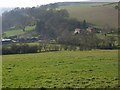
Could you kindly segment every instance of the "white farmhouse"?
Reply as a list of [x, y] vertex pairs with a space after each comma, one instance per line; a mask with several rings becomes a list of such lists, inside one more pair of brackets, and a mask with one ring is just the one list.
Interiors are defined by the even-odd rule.
[[80, 28], [76, 28], [74, 32], [74, 34], [79, 34], [80, 32]]

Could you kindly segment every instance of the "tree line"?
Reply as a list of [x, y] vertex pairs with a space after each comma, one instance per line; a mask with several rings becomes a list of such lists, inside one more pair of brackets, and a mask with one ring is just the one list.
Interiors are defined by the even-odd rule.
[[3, 47], [2, 49], [2, 53], [3, 55], [14, 54], [21, 54], [34, 53], [49, 52], [56, 51], [67, 50], [72, 51], [73, 49], [73, 51], [77, 50], [76, 46], [68, 45], [63, 45], [49, 44], [43, 44], [35, 45], [31, 45], [24, 43], [23, 43], [19, 45], [15, 44], [13, 44], [9, 47]]
[[[82, 51], [96, 49], [120, 49], [120, 47], [116, 46], [115, 43], [114, 39], [112, 37], [111, 39], [107, 38], [107, 40], [99, 39], [93, 38], [94, 36], [90, 37], [92, 36], [88, 37], [90, 38], [82, 37], [79, 39], [74, 39], [78, 37], [80, 36], [78, 36], [76, 37], [75, 37], [65, 41], [61, 40], [63, 41], [59, 41], [60, 44], [49, 44], [41, 43], [38, 45], [31, 45], [24, 43], [18, 44], [14, 44], [14, 43], [9, 46], [10, 47], [4, 47], [4, 46], [0, 49], [2, 49], [2, 53], [3, 55], [14, 54], [20, 54], [35, 53], [49, 52], [58, 51], [74, 51], [78, 50]], [[92, 39], [93, 40], [88, 40], [90, 39], [92, 38]], [[84, 38], [84, 40], [80, 40], [82, 39]]]

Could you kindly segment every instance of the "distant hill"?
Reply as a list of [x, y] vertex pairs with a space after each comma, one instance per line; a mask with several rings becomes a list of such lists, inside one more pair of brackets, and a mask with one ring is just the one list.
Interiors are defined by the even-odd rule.
[[[7, 16], [3, 18], [4, 23], [5, 22], [3, 26], [4, 26], [4, 31], [11, 30], [8, 28], [16, 26], [14, 25], [17, 23], [15, 22], [22, 23], [21, 20], [25, 20], [26, 21], [25, 19], [18, 19], [20, 18], [24, 18], [29, 16], [28, 22], [33, 23], [34, 23], [34, 20], [38, 20], [39, 17], [41, 12], [39, 11], [42, 9], [44, 10], [46, 8], [51, 7], [52, 4], [55, 9], [57, 4], [59, 10], [60, 9], [66, 9], [69, 13], [71, 18], [75, 18], [80, 21], [86, 20], [88, 23], [96, 25], [102, 27], [106, 27], [115, 28], [113, 27], [117, 28], [118, 26], [118, 10], [114, 8], [117, 4], [117, 2], [112, 3], [108, 2], [58, 2], [60, 3], [55, 3], [42, 6], [38, 7], [26, 8], [18, 8], [14, 9], [15, 11], [16, 12], [11, 12], [5, 13], [3, 14]], [[0, 11], [1, 13], [5, 11], [8, 11], [14, 8], [0, 8]], [[14, 17], [13, 15], [14, 13]]]
[[78, 5], [82, 4], [80, 5], [93, 4], [107, 4], [109, 2], [59, 2], [55, 4], [59, 4], [57, 5], [62, 6], [68, 5], [66, 6], [74, 5]]
[[[85, 20], [90, 23], [100, 26], [104, 27], [105, 26], [116, 27], [118, 26], [118, 11], [119, 10], [115, 9], [115, 7], [117, 4], [117, 2], [111, 2], [113, 3], [107, 2], [59, 2], [54, 4], [58, 5], [58, 6], [63, 9], [67, 9], [69, 13], [71, 18], [76, 18], [81, 21]], [[14, 8], [0, 8], [0, 13], [1, 15], [4, 11], [8, 11]]]
[[116, 7], [117, 3], [99, 2], [79, 2], [81, 3], [76, 2], [78, 3], [74, 2], [75, 3], [70, 2], [68, 3], [59, 3], [61, 9], [62, 8], [67, 9], [70, 14], [70, 17], [79, 19], [80, 20], [84, 20], [84, 19], [91, 23], [96, 24], [94, 25], [103, 26], [101, 27], [108, 25], [106, 26], [113, 27], [117, 27], [118, 25], [118, 11], [119, 10], [115, 9], [115, 5]]

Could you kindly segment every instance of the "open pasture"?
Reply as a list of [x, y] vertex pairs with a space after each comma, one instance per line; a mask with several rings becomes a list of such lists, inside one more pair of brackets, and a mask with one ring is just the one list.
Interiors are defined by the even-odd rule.
[[5, 55], [4, 54], [2, 58], [3, 60], [3, 73], [2, 77], [3, 81], [3, 88], [9, 87], [10, 88], [42, 88], [40, 87], [49, 88], [109, 88], [109, 87], [113, 88], [118, 87], [118, 51], [116, 50], [93, 50], [91, 51], [65, 51], [51, 52], [28, 54]]

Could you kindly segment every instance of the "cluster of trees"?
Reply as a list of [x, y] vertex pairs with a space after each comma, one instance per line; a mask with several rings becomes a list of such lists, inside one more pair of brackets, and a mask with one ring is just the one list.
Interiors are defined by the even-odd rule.
[[26, 13], [27, 7], [26, 9], [22, 8], [23, 9], [17, 8], [15, 8], [15, 9], [8, 12], [4, 12], [2, 15], [2, 23], [3, 21], [2, 25], [3, 31], [9, 30], [12, 29], [23, 29], [21, 30], [25, 31], [25, 26], [29, 25], [33, 25], [34, 23], [34, 18], [33, 18], [29, 15]]
[[60, 37], [63, 36], [61, 35], [67, 32], [74, 31], [76, 27], [77, 28], [86, 29], [87, 27], [91, 25], [92, 24], [87, 23], [86, 20], [85, 20], [81, 22], [75, 19], [69, 17], [69, 12], [68, 14], [67, 10], [63, 9], [59, 10], [56, 8], [52, 9], [47, 10], [49, 9], [44, 10], [44, 12], [42, 12], [42, 14], [37, 21], [36, 27], [36, 31], [40, 34], [42, 38], [46, 39], [50, 38], [48, 39], [55, 39], [55, 40]]
[[25, 30], [25, 26], [29, 25], [33, 25], [37, 23], [36, 22], [39, 18], [40, 17], [44, 16], [42, 15], [46, 9], [48, 9], [49, 6], [49, 10], [51, 8], [57, 7], [57, 5], [55, 4], [49, 4], [51, 5], [47, 4], [49, 5], [37, 6], [39, 7], [25, 8], [20, 8], [18, 7], [10, 11], [7, 11], [2, 14], [2, 23], [3, 21], [2, 26], [3, 24], [2, 28], [3, 26], [3, 31], [8, 30], [11, 28], [18, 28], [23, 29], [23, 32]]
[[60, 44], [77, 46], [81, 49], [79, 50], [84, 50], [99, 49], [118, 49], [119, 48], [117, 44], [115, 43], [117, 42], [115, 38], [116, 37], [109, 36], [111, 37], [107, 37], [107, 35], [105, 38], [101, 38], [96, 35], [96, 33], [92, 32], [93, 33], [90, 32], [84, 31], [80, 33], [81, 34], [74, 35], [71, 33], [67, 32], [62, 35], [58, 40], [59, 45]]
[[85, 28], [86, 28], [87, 24], [86, 21], [81, 22], [75, 19], [70, 19], [69, 16], [69, 12], [68, 14], [67, 10], [63, 9], [59, 9], [57, 3], [53, 4], [50, 4], [36, 7], [28, 8], [16, 8], [8, 12], [4, 12], [2, 15], [2, 19], [3, 25], [2, 23], [3, 27], [2, 25], [3, 29], [3, 31], [7, 30], [14, 29], [18, 28], [23, 30], [24, 32], [25, 30], [25, 26], [32, 25], [36, 25], [36, 31], [40, 34], [44, 36], [44, 34], [49, 37], [53, 37], [54, 35], [54, 38], [59, 35], [59, 33], [65, 30], [73, 30], [78, 27]]

